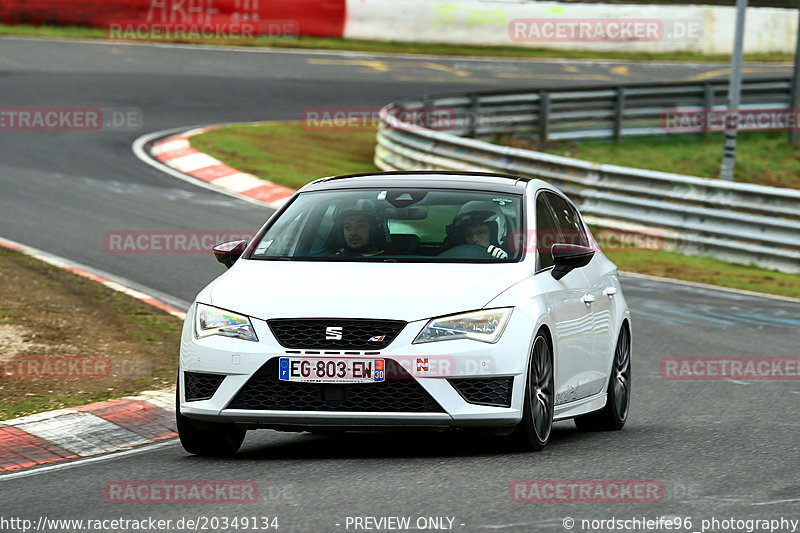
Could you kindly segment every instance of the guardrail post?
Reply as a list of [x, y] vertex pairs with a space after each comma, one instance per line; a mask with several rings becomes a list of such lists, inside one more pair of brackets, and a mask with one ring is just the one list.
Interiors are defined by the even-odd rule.
[[[795, 56], [794, 58], [793, 73], [790, 96], [790, 101], [789, 108], [791, 113], [794, 113], [800, 103], [800, 31], [799, 31], [796, 39]], [[791, 146], [796, 148], [798, 140], [798, 130], [796, 125], [789, 133], [789, 141]], [[800, 0], [798, 0], [798, 12], [799, 14], [798, 23], [800, 23]]]
[[540, 142], [547, 142], [549, 135], [549, 123], [550, 101], [550, 95], [546, 92], [540, 92], [539, 97], [539, 111], [538, 116], [539, 138]]
[[425, 129], [430, 129], [431, 100], [430, 95], [424, 95], [422, 98], [422, 102], [423, 106], [422, 111], [422, 120], [423, 124], [422, 124]]
[[706, 120], [705, 120], [703, 128], [703, 135], [704, 137], [708, 136], [708, 118], [710, 113], [713, 109], [715, 96], [715, 90], [713, 86], [709, 83], [704, 83], [704, 107]]
[[478, 95], [473, 93], [469, 95], [470, 102], [469, 111], [468, 121], [467, 126], [467, 136], [470, 137], [475, 138], [477, 134], [477, 127], [479, 108], [479, 100]]
[[617, 87], [614, 122], [613, 135], [614, 142], [617, 142], [621, 136], [622, 124], [625, 102], [625, 93], [623, 87]]

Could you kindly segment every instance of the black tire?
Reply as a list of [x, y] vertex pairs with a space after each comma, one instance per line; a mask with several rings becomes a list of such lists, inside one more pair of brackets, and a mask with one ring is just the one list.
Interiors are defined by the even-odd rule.
[[246, 430], [234, 424], [229, 424], [209, 422], [196, 422], [182, 415], [180, 409], [180, 395], [178, 390], [176, 394], [176, 420], [179, 437], [183, 448], [189, 453], [195, 455], [221, 457], [234, 455], [240, 449], [246, 434]]
[[538, 333], [534, 341], [528, 368], [522, 419], [513, 430], [511, 437], [514, 446], [521, 451], [541, 451], [549, 440], [552, 429], [554, 409], [554, 379], [553, 356], [548, 342], [544, 335]]
[[607, 390], [607, 402], [603, 409], [586, 415], [579, 416], [574, 419], [576, 427], [582, 431], [613, 431], [622, 429], [627, 419], [630, 405], [631, 389], [631, 368], [630, 335], [627, 327], [623, 326], [618, 337], [612, 369]]

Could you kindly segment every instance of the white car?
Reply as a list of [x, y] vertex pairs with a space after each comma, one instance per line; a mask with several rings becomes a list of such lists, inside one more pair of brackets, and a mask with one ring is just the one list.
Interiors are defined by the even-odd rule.
[[202, 290], [190, 308], [182, 331], [177, 418], [180, 439], [187, 452], [200, 455], [225, 455], [237, 452], [248, 429], [267, 428], [290, 431], [330, 431], [401, 428], [474, 428], [508, 434], [521, 449], [538, 451], [547, 444], [554, 421], [574, 418], [579, 429], [620, 429], [626, 421], [630, 404], [631, 350], [630, 314], [622, 294], [616, 266], [605, 257], [575, 207], [559, 190], [538, 179], [484, 173], [424, 171], [362, 174], [319, 179], [301, 188], [264, 226], [250, 243], [239, 241], [216, 246], [214, 255], [230, 269]]

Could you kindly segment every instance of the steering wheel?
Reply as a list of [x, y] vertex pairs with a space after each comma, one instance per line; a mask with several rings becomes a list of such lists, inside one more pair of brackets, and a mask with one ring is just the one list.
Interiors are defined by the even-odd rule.
[[482, 259], [493, 258], [484, 247], [476, 244], [459, 244], [440, 253], [437, 257], [450, 258], [475, 259]]

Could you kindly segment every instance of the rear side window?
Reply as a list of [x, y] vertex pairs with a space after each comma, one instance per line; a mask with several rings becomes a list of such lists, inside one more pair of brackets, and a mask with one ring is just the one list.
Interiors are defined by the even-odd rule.
[[536, 203], [536, 244], [539, 257], [539, 269], [547, 268], [554, 265], [551, 251], [552, 243], [561, 242], [561, 237], [558, 231], [556, 222], [550, 208], [545, 199], [544, 194], [540, 194], [537, 198]]
[[556, 218], [556, 222], [559, 229], [560, 238], [558, 242], [562, 243], [589, 246], [589, 241], [582, 222], [578, 213], [568, 202], [558, 195], [551, 193], [543, 193], [551, 207]]

